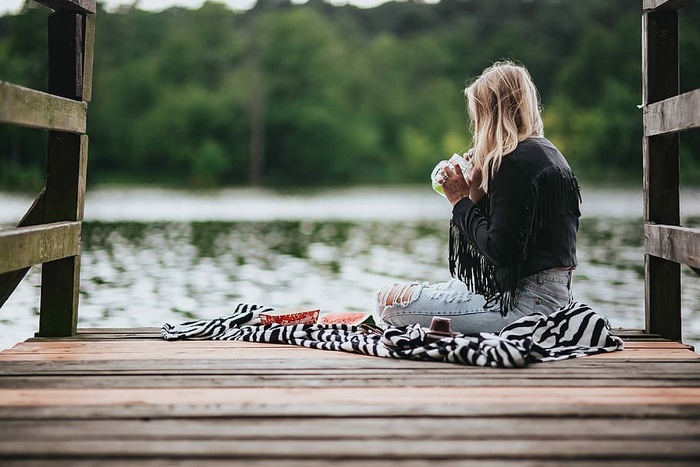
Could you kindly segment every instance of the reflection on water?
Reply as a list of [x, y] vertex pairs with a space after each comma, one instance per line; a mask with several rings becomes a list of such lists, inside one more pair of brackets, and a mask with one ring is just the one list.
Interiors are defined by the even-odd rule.
[[[82, 280], [80, 302], [80, 327], [124, 327], [159, 326], [163, 323], [225, 315], [239, 302], [261, 303], [276, 306], [313, 305], [325, 310], [373, 310], [374, 293], [379, 288], [390, 283], [414, 280], [427, 281], [447, 281], [447, 219], [437, 220], [321, 220], [131, 221], [85, 221], [83, 230]], [[610, 318], [613, 327], [644, 328], [644, 292], [641, 218], [631, 217], [586, 216], [582, 219], [579, 237], [579, 263], [574, 282], [574, 296]], [[6, 331], [0, 341], [0, 349], [28, 337], [35, 331], [39, 302], [40, 270], [35, 267], [0, 312], [1, 324]], [[700, 345], [700, 283], [688, 268], [683, 268], [684, 341]], [[700, 218], [690, 216], [684, 224], [700, 225]]]
[[233, 304], [242, 301], [269, 304], [274, 306], [315, 305], [330, 310], [366, 310], [372, 307], [374, 290], [392, 280], [446, 278], [444, 251], [444, 229], [432, 224], [386, 224], [375, 222], [354, 223], [343, 221], [314, 222], [300, 221], [246, 222], [142, 223], [85, 223], [83, 235], [84, 246], [82, 264], [83, 295], [81, 301], [81, 323], [90, 319], [88, 309], [100, 309], [98, 322], [86, 324], [104, 326], [103, 317], [120, 310], [138, 311], [140, 318], [161, 325], [163, 311], [184, 317], [220, 315], [231, 309]]

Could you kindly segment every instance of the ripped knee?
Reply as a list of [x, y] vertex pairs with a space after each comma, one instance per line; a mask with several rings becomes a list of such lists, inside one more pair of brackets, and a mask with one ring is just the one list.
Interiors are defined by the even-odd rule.
[[397, 284], [380, 289], [377, 294], [377, 303], [380, 308], [398, 305], [404, 306], [410, 303], [415, 299], [420, 287], [417, 283], [409, 283], [405, 284]]

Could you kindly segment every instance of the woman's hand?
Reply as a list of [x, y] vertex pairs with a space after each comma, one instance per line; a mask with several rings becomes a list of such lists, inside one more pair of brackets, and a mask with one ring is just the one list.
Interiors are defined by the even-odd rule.
[[467, 182], [470, 187], [470, 191], [469, 196], [472, 201], [476, 204], [486, 195], [485, 191], [481, 188], [482, 178], [483, 175], [481, 169], [473, 167], [468, 176]]
[[484, 190], [480, 186], [482, 179], [482, 171], [474, 166], [471, 170], [466, 178], [458, 164], [453, 167], [447, 166], [443, 168], [441, 174], [443, 181], [441, 184], [444, 192], [447, 199], [453, 206], [465, 197], [469, 197], [475, 204], [485, 196]]
[[441, 185], [447, 199], [453, 206], [462, 199], [470, 196], [470, 188], [468, 180], [465, 178], [459, 165], [455, 165], [454, 167], [446, 166], [442, 169], [441, 173], [442, 181]]

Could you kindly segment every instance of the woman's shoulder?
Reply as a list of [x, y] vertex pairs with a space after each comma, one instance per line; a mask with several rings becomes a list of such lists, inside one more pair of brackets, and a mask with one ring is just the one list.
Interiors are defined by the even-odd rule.
[[524, 186], [542, 178], [547, 178], [551, 175], [559, 176], [564, 172], [568, 178], [574, 176], [566, 160], [553, 143], [544, 137], [531, 137], [520, 142], [515, 150], [502, 158], [501, 164], [494, 181], [499, 185], [503, 184], [508, 185], [519, 184]]
[[510, 155], [511, 156], [503, 159], [511, 159], [510, 162], [517, 166], [523, 167], [532, 171], [537, 172], [545, 167], [554, 165], [569, 168], [568, 163], [556, 146], [548, 139], [544, 137], [530, 137], [520, 142], [516, 148]]
[[559, 153], [559, 151], [556, 147], [550, 140], [543, 136], [532, 136], [534, 137], [529, 137], [519, 142], [516, 148], [513, 152], [513, 154], [520, 155], [531, 153], [552, 152]]

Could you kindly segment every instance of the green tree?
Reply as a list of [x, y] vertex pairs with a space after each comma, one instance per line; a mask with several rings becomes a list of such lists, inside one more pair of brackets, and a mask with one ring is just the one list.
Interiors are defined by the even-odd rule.
[[355, 177], [350, 167], [357, 163], [357, 154], [367, 154], [366, 144], [372, 144], [372, 137], [352, 113], [347, 111], [347, 103], [353, 98], [348, 94], [352, 67], [352, 57], [347, 52], [342, 40], [330, 25], [313, 10], [299, 8], [272, 12], [260, 19], [256, 27], [257, 48], [260, 52], [259, 62], [265, 87], [265, 111], [266, 159], [265, 176], [270, 183], [286, 185], [293, 184], [325, 184], [351, 181]]
[[[124, 181], [165, 183], [197, 186], [262, 183], [272, 186], [299, 186], [362, 183], [424, 183], [436, 161], [467, 148], [470, 140], [462, 88], [487, 65], [506, 57], [527, 65], [543, 98], [547, 134], [560, 146], [579, 176], [596, 180], [626, 178], [638, 181], [641, 173], [641, 129], [640, 8], [624, 0], [557, 1], [553, 0], [442, 0], [436, 4], [417, 2], [388, 2], [372, 9], [333, 5], [317, 0], [295, 6], [287, 0], [261, 0], [248, 12], [233, 12], [220, 3], [208, 2], [197, 9], [171, 8], [157, 13], [132, 9], [108, 13], [99, 3], [92, 101], [89, 108], [90, 182]], [[0, 18], [0, 79], [41, 89], [46, 87], [46, 23], [49, 10], [43, 7]], [[46, 137], [38, 131], [0, 125], [0, 187], [36, 187], [43, 182]], [[700, 52], [700, 9], [688, 4], [680, 13], [681, 89], [685, 91], [700, 87], [700, 66], [695, 58]], [[700, 183], [700, 136], [693, 130], [681, 135], [681, 164], [684, 183]]]
[[629, 180], [639, 180], [641, 176], [641, 113], [637, 106], [641, 100], [641, 48], [639, 40], [633, 41], [629, 39], [640, 37], [639, 12], [629, 11], [609, 24], [590, 25], [579, 39], [574, 53], [556, 75], [553, 100], [545, 105], [545, 120], [549, 134], [561, 148], [579, 174], [599, 181], [617, 180], [621, 175]]

